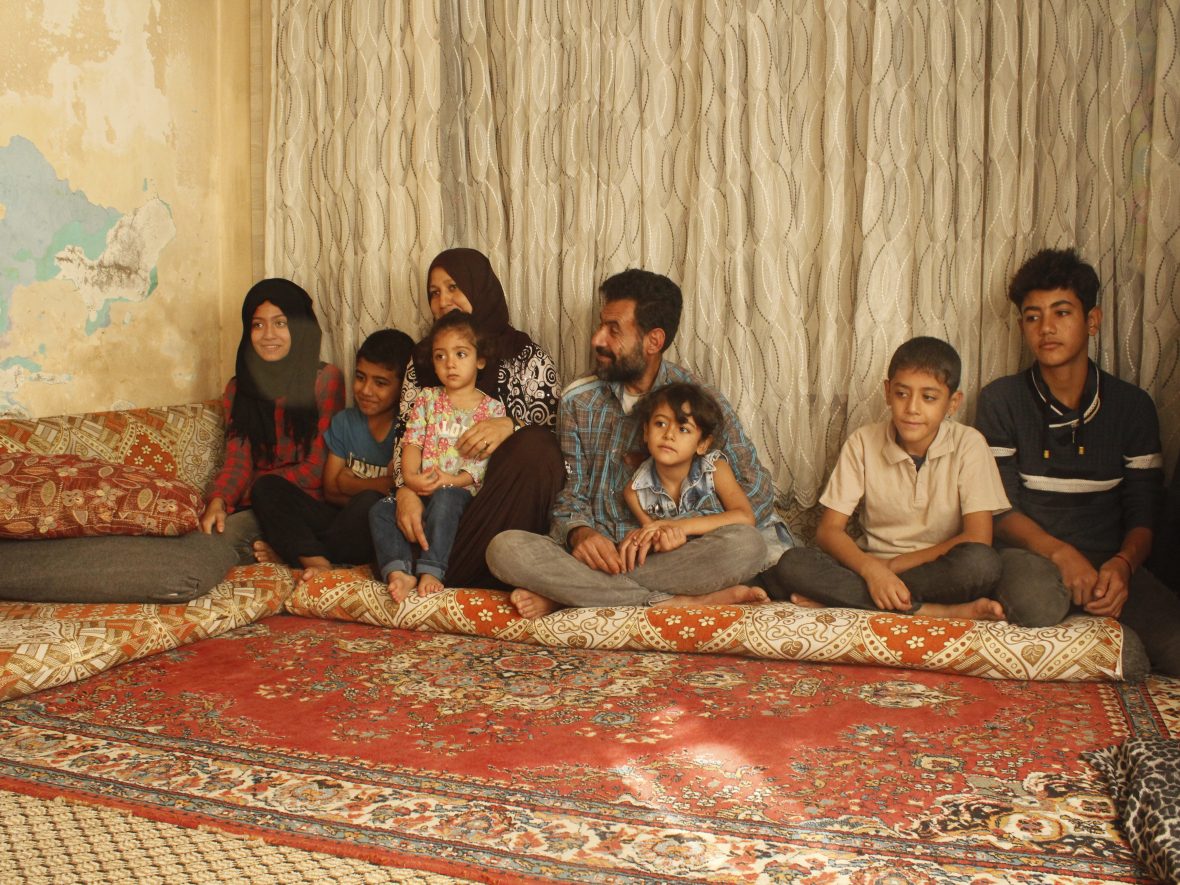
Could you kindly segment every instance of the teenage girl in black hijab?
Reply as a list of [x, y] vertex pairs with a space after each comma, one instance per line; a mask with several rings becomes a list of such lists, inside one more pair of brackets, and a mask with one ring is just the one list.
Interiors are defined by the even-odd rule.
[[225, 462], [208, 491], [205, 511], [199, 523], [203, 532], [227, 532], [244, 563], [254, 561], [250, 545], [259, 535], [257, 523], [248, 512], [251, 485], [262, 474], [279, 475], [317, 499], [322, 498], [321, 477], [325, 456], [323, 436], [334, 414], [344, 406], [344, 385], [340, 370], [319, 361], [321, 333], [309, 296], [301, 287], [285, 279], [266, 279], [254, 285], [247, 294], [242, 307], [243, 334], [237, 351], [236, 376], [229, 381], [221, 402], [227, 419]]

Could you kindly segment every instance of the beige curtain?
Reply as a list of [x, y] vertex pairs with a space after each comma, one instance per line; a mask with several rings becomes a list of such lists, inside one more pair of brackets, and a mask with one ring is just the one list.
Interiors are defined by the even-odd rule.
[[683, 286], [687, 310], [670, 356], [720, 388], [737, 408], [785, 499], [811, 505], [847, 431], [884, 413], [881, 384], [892, 348], [917, 333], [943, 336], [963, 354], [968, 403], [985, 382], [1022, 366], [1021, 338], [1004, 289], [1014, 268], [1037, 247], [1077, 245], [1100, 272], [1105, 319], [1095, 356], [1105, 368], [1150, 390], [1160, 410], [1169, 461], [1180, 449], [1180, 319], [1175, 291], [1180, 253], [1180, 63], [1176, 44], [1180, 0], [763, 0], [686, 0], [478, 2], [474, 0], [272, 0], [272, 82], [268, 152], [267, 272], [293, 277], [312, 291], [328, 332], [326, 356], [347, 367], [362, 336], [388, 323], [418, 334], [426, 321], [423, 270], [437, 250], [464, 244], [487, 252], [505, 284], [513, 320], [553, 354], [566, 381], [585, 373], [597, 309], [595, 287], [605, 276], [633, 265], [664, 272]]

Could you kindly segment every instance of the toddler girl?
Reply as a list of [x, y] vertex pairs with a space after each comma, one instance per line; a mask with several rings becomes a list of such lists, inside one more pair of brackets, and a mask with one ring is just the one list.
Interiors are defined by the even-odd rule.
[[416, 588], [420, 596], [440, 591], [460, 517], [486, 472], [486, 454], [466, 459], [458, 452], [457, 440], [471, 426], [483, 420], [505, 416], [504, 405], [476, 388], [476, 375], [485, 365], [470, 314], [453, 310], [437, 319], [429, 335], [433, 368], [442, 386], [422, 389], [414, 401], [402, 441], [401, 470], [404, 484], [426, 501], [423, 517], [424, 541], [414, 564], [410, 537], [399, 527], [395, 494], [382, 499], [370, 510], [370, 524], [380, 572], [396, 602], [404, 601]]

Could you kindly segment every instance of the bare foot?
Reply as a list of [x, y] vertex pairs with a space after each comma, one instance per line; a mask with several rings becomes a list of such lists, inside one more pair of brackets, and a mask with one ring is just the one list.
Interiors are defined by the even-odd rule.
[[419, 576], [417, 584], [417, 591], [419, 596], [424, 597], [441, 591], [445, 589], [443, 583], [436, 577], [430, 574], [423, 573]]
[[406, 600], [418, 585], [418, 580], [405, 572], [395, 571], [389, 574], [387, 581], [388, 590], [394, 601], [400, 603]]
[[797, 606], [807, 608], [825, 608], [826, 606], [806, 596], [799, 594], [791, 594], [790, 599], [791, 603]]
[[326, 573], [329, 569], [328, 567], [314, 566], [307, 566], [301, 572], [297, 582], [297, 586], [301, 586], [317, 576]]
[[739, 584], [710, 593], [696, 596], [679, 595], [655, 604], [651, 607], [696, 607], [712, 605], [758, 605], [768, 603], [770, 599], [763, 589]]
[[943, 604], [925, 603], [914, 614], [934, 617], [970, 619], [974, 620], [1001, 621], [1005, 619], [1004, 612], [1002, 606], [998, 601], [984, 597], [968, 603], [948, 605]]
[[265, 540], [256, 540], [252, 545], [252, 550], [255, 561], [259, 563], [267, 563], [282, 564], [283, 560], [278, 555], [272, 547]]
[[510, 600], [521, 617], [528, 619], [533, 619], [545, 616], [561, 608], [559, 604], [548, 598], [519, 587], [510, 594]]

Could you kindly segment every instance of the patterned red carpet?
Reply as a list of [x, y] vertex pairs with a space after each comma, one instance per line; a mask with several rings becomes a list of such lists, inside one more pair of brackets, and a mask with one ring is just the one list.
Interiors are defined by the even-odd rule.
[[64, 795], [117, 806], [164, 821], [260, 835], [268, 841], [489, 881], [658, 882], [1038, 882], [1146, 881], [1115, 827], [1106, 788], [1078, 755], [1137, 733], [1177, 732], [1180, 721], [1180, 683], [1154, 680], [1143, 686], [1008, 682], [917, 672], [689, 655], [559, 650], [280, 616], [230, 634], [126, 665], [84, 681], [0, 705], [0, 787], [36, 796]]

